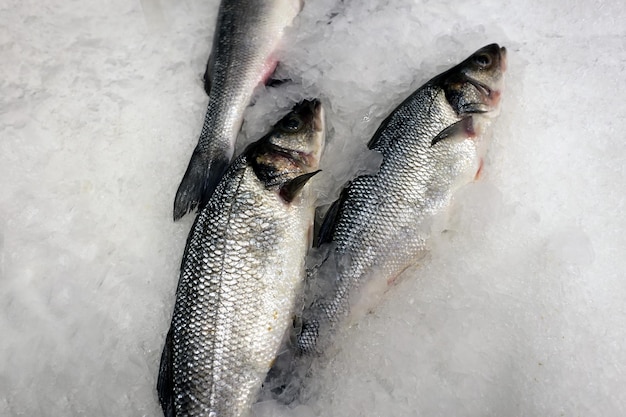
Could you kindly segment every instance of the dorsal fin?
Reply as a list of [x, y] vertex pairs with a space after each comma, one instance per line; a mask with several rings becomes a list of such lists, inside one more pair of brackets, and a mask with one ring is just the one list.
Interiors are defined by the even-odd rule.
[[319, 229], [319, 232], [314, 244], [315, 247], [318, 247], [325, 243], [331, 242], [335, 223], [339, 210], [341, 199], [337, 199], [339, 200], [334, 201], [326, 213]]
[[394, 140], [393, 136], [389, 136], [389, 132], [388, 128], [390, 123], [404, 120], [403, 116], [397, 117], [397, 114], [402, 112], [408, 102], [413, 101], [415, 96], [422, 90], [420, 89], [411, 94], [400, 103], [382, 122], [370, 140], [367, 145], [369, 149], [378, 150], [384, 148], [389, 140]]
[[332, 204], [326, 213], [322, 222], [316, 239], [314, 245], [318, 247], [325, 243], [332, 241], [332, 237], [339, 212], [343, 201], [347, 198], [347, 194], [350, 183], [348, 183], [344, 188], [339, 198], [335, 201]]

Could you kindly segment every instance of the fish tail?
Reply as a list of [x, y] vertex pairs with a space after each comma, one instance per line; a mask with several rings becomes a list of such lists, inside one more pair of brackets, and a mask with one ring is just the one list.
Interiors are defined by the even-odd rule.
[[283, 404], [291, 404], [301, 398], [306, 381], [311, 375], [311, 367], [315, 356], [309, 355], [300, 355], [293, 345], [284, 346], [283, 351], [278, 355], [274, 364], [268, 373], [264, 382], [263, 388], [265, 397], [269, 397]]
[[350, 307], [348, 298], [344, 287], [335, 289], [333, 294], [327, 298], [322, 298], [317, 300], [308, 308], [303, 311], [300, 319], [301, 327], [300, 332], [297, 334], [296, 347], [298, 354], [303, 355], [320, 354], [324, 352], [331, 340], [331, 335], [336, 331], [337, 325], [347, 318], [350, 312]]
[[174, 202], [173, 219], [177, 220], [196, 208], [200, 209], [205, 206], [219, 182], [230, 161], [229, 156], [224, 153], [219, 155], [209, 155], [196, 147], [193, 153], [186, 171], [176, 193]]
[[298, 337], [296, 346], [299, 354], [310, 354], [314, 352], [316, 347], [319, 336], [319, 326], [320, 324], [318, 320], [313, 319], [309, 321], [304, 321], [302, 324], [302, 328]]

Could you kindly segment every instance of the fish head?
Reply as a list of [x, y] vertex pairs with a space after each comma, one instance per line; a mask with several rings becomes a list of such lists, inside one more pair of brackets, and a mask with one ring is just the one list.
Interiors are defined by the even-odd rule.
[[[318, 171], [321, 154], [323, 150], [325, 137], [324, 110], [319, 100], [305, 100], [295, 106], [292, 111], [275, 124], [270, 132], [260, 140], [251, 146], [248, 157], [257, 177], [264, 183], [266, 188], [284, 189], [286, 184], [298, 190]], [[295, 185], [301, 184], [299, 188]]]
[[442, 74], [434, 80], [445, 92], [447, 100], [460, 117], [473, 114], [483, 114], [490, 117], [497, 115], [504, 84], [504, 74], [506, 70], [506, 49], [494, 43], [481, 48], [461, 63]]
[[268, 136], [268, 143], [272, 145], [277, 151], [282, 151], [289, 154], [293, 160], [299, 163], [304, 171], [315, 170], [319, 167], [319, 162], [324, 143], [324, 112], [320, 100], [305, 100], [296, 105], [294, 108], [275, 125], [272, 131]]

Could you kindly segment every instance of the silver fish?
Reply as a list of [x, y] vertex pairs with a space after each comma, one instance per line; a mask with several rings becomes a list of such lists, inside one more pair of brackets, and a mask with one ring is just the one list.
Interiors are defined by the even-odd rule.
[[461, 63], [429, 81], [412, 94], [385, 119], [369, 143], [369, 148], [382, 154], [382, 163], [377, 174], [357, 177], [344, 189], [340, 198], [328, 210], [321, 228], [318, 244], [327, 244], [328, 254], [324, 262], [311, 272], [313, 284], [321, 287], [302, 313], [302, 327], [297, 338], [296, 349], [299, 354], [322, 351], [336, 325], [346, 317], [358, 302], [365, 286], [384, 287], [424, 255], [434, 219], [448, 207], [455, 190], [474, 179], [481, 169], [484, 146], [483, 133], [498, 112], [506, 63], [506, 50], [493, 43], [480, 49]]
[[173, 214], [175, 221], [198, 206], [202, 207], [207, 202], [232, 158], [236, 139], [242, 124], [244, 111], [250, 102], [255, 86], [271, 77], [277, 63], [274, 53], [286, 27], [289, 26], [302, 7], [301, 0], [221, 0], [212, 49], [205, 75], [205, 89], [210, 96], [202, 130], [197, 144], [175, 197]]
[[173, 317], [162, 355], [157, 388], [160, 401], [166, 416], [192, 416], [231, 417], [247, 415], [273, 362], [285, 333], [292, 322], [295, 302], [301, 292], [306, 252], [312, 240], [309, 233], [314, 219], [314, 200], [305, 184], [317, 171], [324, 140], [323, 110], [319, 101], [305, 101], [277, 123], [269, 134], [251, 145], [229, 167], [206, 206], [198, 215], [189, 236], [182, 264]]

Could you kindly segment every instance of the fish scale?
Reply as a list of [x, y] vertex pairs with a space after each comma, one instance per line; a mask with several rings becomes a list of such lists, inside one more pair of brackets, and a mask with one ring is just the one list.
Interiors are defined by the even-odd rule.
[[412, 94], [389, 115], [369, 142], [369, 148], [382, 154], [382, 162], [377, 174], [360, 176], [350, 182], [328, 212], [320, 229], [319, 244], [328, 251], [323, 263], [309, 272], [312, 289], [308, 295], [307, 306], [301, 314], [301, 326], [295, 347], [297, 355], [323, 351], [334, 330], [367, 295], [364, 286], [385, 286], [427, 253], [429, 236], [439, 217], [444, 215], [455, 191], [461, 186], [473, 180], [479, 170], [484, 146], [481, 136], [498, 111], [507, 51], [493, 44], [480, 49], [462, 63], [432, 79]]
[[[191, 332], [181, 331], [181, 337], [177, 344], [182, 344], [195, 353], [190, 364], [186, 353], [174, 350], [174, 375], [184, 375], [175, 389], [175, 395], [182, 400], [180, 410], [191, 415], [200, 415], [204, 412], [214, 411], [220, 415], [241, 415], [249, 406], [250, 398], [240, 402], [234, 388], [248, 392], [258, 380], [263, 368], [268, 368], [275, 351], [267, 346], [282, 340], [282, 331], [268, 338], [266, 329], [272, 326], [285, 328], [284, 323], [291, 318], [286, 316], [275, 318], [266, 308], [268, 300], [274, 309], [291, 310], [291, 306], [272, 301], [279, 294], [270, 294], [260, 298], [255, 294], [267, 294], [272, 283], [258, 278], [258, 271], [269, 271], [279, 260], [270, 252], [258, 257], [259, 249], [246, 254], [244, 242], [255, 240], [261, 248], [281, 248], [281, 240], [287, 241], [293, 225], [289, 214], [276, 209], [276, 204], [283, 204], [272, 195], [268, 198], [256, 198], [239, 190], [242, 184], [254, 182], [252, 170], [246, 170], [242, 159], [233, 171], [241, 178], [236, 178], [219, 195], [236, 195], [234, 199], [223, 205], [215, 201], [198, 217], [189, 246], [187, 267], [182, 270], [181, 297], [186, 300], [173, 317], [173, 327], [180, 329], [190, 328]], [[277, 227], [263, 227], [262, 223], [245, 221], [253, 216], [273, 218]], [[206, 392], [211, 398], [208, 403], [222, 404], [219, 409], [207, 408], [200, 399]], [[291, 279], [297, 279], [302, 262], [294, 262]], [[203, 249], [212, 245], [219, 249], [216, 254]], [[254, 356], [250, 350], [253, 346], [264, 354]], [[194, 291], [198, 279], [206, 288]], [[246, 214], [242, 217], [231, 215], [242, 211]], [[283, 233], [277, 233], [278, 224], [282, 227]], [[212, 337], [202, 337], [201, 332]], [[229, 399], [220, 403], [219, 398]], [[192, 396], [188, 391], [198, 392]], [[285, 214], [277, 218], [276, 213]], [[222, 238], [228, 233], [229, 239]]]
[[[231, 164], [205, 208], [198, 215], [190, 233], [183, 259], [172, 321], [162, 356], [158, 385], [159, 398], [166, 416], [190, 416], [241, 417], [247, 414], [275, 357], [288, 326], [292, 323], [294, 307], [304, 276], [305, 254], [310, 243], [307, 235], [314, 216], [314, 201], [307, 188], [302, 188], [318, 167], [323, 139], [322, 109], [318, 102], [304, 102], [275, 126], [271, 133], [252, 145]], [[295, 117], [301, 122], [299, 130], [293, 133], [284, 125]], [[284, 169], [285, 154], [290, 154], [289, 170]]]

